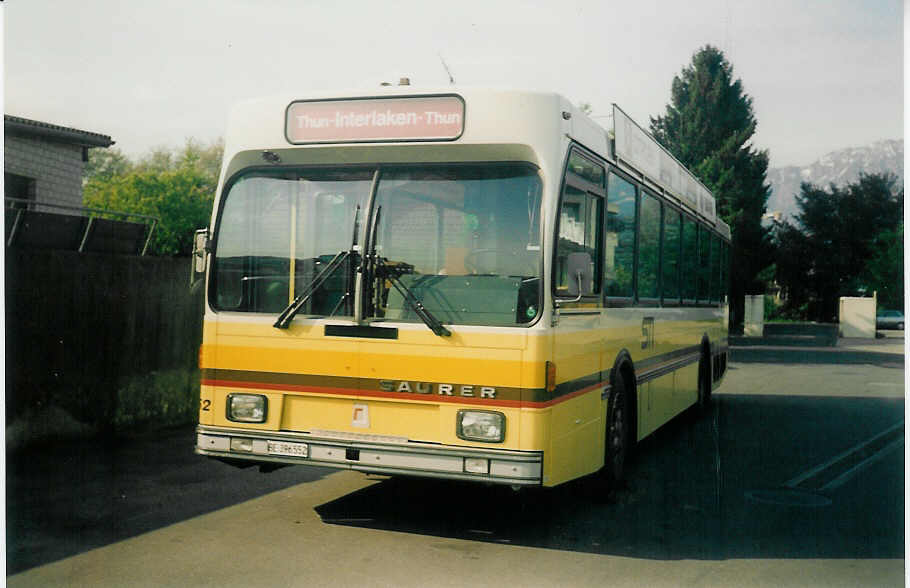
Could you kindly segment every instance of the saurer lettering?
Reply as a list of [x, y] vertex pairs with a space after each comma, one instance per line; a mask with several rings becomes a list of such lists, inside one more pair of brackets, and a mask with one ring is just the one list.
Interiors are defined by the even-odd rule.
[[429, 395], [472, 397], [491, 399], [496, 397], [496, 387], [469, 385], [423, 382], [409, 381], [379, 380], [380, 391]]

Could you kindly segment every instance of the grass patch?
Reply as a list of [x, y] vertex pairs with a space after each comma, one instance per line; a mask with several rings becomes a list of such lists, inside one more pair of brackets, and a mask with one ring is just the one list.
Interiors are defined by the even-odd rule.
[[145, 426], [158, 427], [180, 425], [195, 422], [198, 416], [200, 377], [197, 369], [178, 369], [174, 370], [157, 371], [125, 379], [118, 387], [116, 404], [113, 416], [113, 426], [115, 430]]

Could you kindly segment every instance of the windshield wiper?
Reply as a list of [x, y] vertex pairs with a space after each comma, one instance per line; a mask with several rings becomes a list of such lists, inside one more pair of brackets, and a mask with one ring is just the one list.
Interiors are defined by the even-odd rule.
[[[370, 259], [375, 265], [372, 282], [379, 280], [389, 280], [404, 300], [413, 308], [415, 313], [433, 333], [441, 337], [451, 337], [452, 332], [443, 326], [442, 322], [429, 311], [405, 283], [400, 280], [401, 276], [414, 273], [414, 266], [405, 262], [389, 263], [388, 259], [376, 255], [376, 248], [374, 244]], [[382, 207], [376, 211], [377, 220]], [[379, 224], [378, 219], [374, 224], [374, 229]]]
[[[279, 315], [273, 326], [276, 328], [287, 329], [290, 323], [294, 317], [324, 282], [350, 257], [355, 254], [359, 224], [360, 205], [358, 204], [355, 211], [354, 224], [354, 232], [351, 249], [337, 253], [333, 258], [313, 279], [307, 286]], [[349, 292], [345, 292], [341, 300], [332, 312], [334, 314], [341, 302], [349, 296]]]
[[451, 332], [429, 311], [413, 293], [411, 289], [399, 279], [403, 274], [412, 274], [415, 266], [402, 262], [391, 264], [384, 258], [377, 257], [376, 278], [388, 279], [408, 304], [412, 307], [419, 318], [438, 336], [451, 336]]
[[[400, 279], [401, 275], [414, 273], [414, 266], [403, 262], [395, 263], [389, 263], [387, 259], [380, 257], [377, 253], [378, 230], [382, 212], [382, 206], [378, 205], [372, 217], [372, 222], [368, 232], [367, 248], [363, 257], [363, 279], [368, 288], [373, 290], [373, 294], [367, 293], [364, 297], [364, 315], [373, 314], [378, 307], [381, 290], [377, 286], [377, 281], [388, 279], [407, 303], [412, 307], [419, 318], [438, 336], [450, 336], [451, 332], [432, 314]], [[374, 305], [368, 301], [375, 295], [377, 300]]]

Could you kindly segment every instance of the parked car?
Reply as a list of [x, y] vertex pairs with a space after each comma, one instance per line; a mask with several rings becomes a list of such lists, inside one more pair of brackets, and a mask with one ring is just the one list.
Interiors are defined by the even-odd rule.
[[876, 329], [893, 329], [904, 330], [904, 324], [905, 320], [902, 312], [898, 310], [878, 310], [876, 318]]

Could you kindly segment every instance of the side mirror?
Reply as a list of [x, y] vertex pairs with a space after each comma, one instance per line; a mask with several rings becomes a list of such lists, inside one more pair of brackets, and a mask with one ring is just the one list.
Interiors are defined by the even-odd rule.
[[207, 255], [211, 250], [211, 243], [208, 234], [208, 228], [195, 230], [194, 237], [190, 283], [191, 287], [204, 275], [206, 268]]
[[593, 277], [594, 271], [592, 258], [588, 252], [576, 252], [568, 255], [566, 263], [567, 267], [568, 281], [568, 292], [578, 300], [585, 294], [589, 294], [593, 292]]

